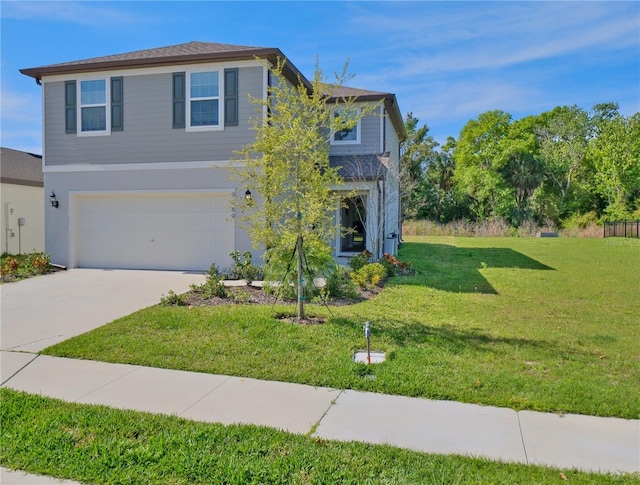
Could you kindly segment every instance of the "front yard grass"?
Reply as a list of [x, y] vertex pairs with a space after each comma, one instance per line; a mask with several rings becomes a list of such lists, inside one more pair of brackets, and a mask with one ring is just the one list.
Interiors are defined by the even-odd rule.
[[[195, 308], [154, 306], [43, 351], [50, 355], [100, 360], [353, 389], [541, 411], [635, 418], [640, 417], [640, 288], [638, 281], [640, 246], [619, 240], [522, 238], [443, 238], [411, 237], [400, 251], [401, 260], [412, 261], [416, 275], [392, 277], [383, 291], [373, 299], [351, 306], [326, 308], [321, 305], [310, 305], [307, 313], [327, 316], [326, 324], [303, 326], [279, 321], [274, 314], [293, 311], [291, 306], [228, 305]], [[368, 320], [372, 325], [372, 349], [386, 352], [386, 362], [369, 366], [352, 362], [353, 351], [365, 349], [362, 326]]]
[[197, 423], [175, 417], [111, 409], [105, 407], [67, 403], [58, 400], [1, 389], [0, 463], [6, 467], [94, 484], [253, 484], [276, 483], [299, 484], [364, 484], [368, 483], [413, 484], [443, 483], [452, 484], [547, 484], [558, 483], [605, 484], [640, 483], [635, 475], [593, 474], [575, 471], [495, 462], [475, 458], [426, 454], [387, 446], [327, 441], [262, 427]]

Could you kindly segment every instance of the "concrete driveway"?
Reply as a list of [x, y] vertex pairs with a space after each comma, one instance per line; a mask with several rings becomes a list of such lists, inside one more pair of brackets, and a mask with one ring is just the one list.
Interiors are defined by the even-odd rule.
[[166, 271], [74, 269], [12, 283], [1, 285], [0, 316], [0, 350], [38, 352], [44, 348], [88, 331], [131, 313], [159, 302], [162, 294], [167, 294], [170, 289], [179, 294], [188, 291], [190, 284], [205, 282], [205, 276], [197, 273]]

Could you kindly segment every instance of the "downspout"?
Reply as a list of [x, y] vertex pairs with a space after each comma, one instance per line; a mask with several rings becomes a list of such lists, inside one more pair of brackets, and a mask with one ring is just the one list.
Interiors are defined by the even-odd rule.
[[380, 259], [382, 258], [384, 251], [384, 245], [386, 230], [386, 210], [385, 204], [386, 198], [384, 178], [382, 179], [378, 178], [377, 182], [378, 186], [378, 209], [379, 213], [378, 216], [382, 221], [382, 230], [377, 236], [378, 241], [377, 242], [378, 245], [377, 258]]

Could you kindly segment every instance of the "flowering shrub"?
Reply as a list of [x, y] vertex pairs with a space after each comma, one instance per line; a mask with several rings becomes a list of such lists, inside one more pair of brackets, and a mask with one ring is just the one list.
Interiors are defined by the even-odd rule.
[[385, 253], [381, 262], [387, 271], [387, 276], [393, 276], [396, 274], [412, 274], [411, 262], [403, 262], [399, 260], [394, 256], [387, 253]]
[[44, 274], [48, 271], [50, 262], [50, 256], [46, 254], [42, 253], [32, 253], [27, 256], [24, 261], [22, 265], [22, 271], [26, 274], [30, 275], [35, 274]]
[[3, 281], [7, 277], [15, 276], [19, 268], [20, 264], [18, 260], [10, 256], [4, 259], [0, 268], [0, 274]]
[[52, 270], [50, 263], [50, 255], [40, 252], [35, 252], [28, 254], [23, 254], [14, 256], [4, 253], [0, 261], [0, 276], [3, 281], [11, 281], [30, 277], [36, 275], [46, 274]]

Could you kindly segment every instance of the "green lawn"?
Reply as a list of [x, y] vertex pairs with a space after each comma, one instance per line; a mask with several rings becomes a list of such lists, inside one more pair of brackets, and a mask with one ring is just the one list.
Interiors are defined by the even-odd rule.
[[465, 457], [432, 455], [378, 445], [332, 442], [255, 426], [226, 426], [193, 422], [174, 417], [111, 409], [105, 407], [73, 404], [1, 388], [0, 462], [6, 467], [94, 484], [268, 484], [365, 484], [369, 483], [404, 484], [554, 484], [566, 482], [576, 484], [640, 484], [640, 478], [632, 475], [604, 475], [515, 464], [507, 464]]
[[[325, 325], [298, 326], [275, 319], [274, 314], [293, 307], [247, 306], [234, 305], [206, 308], [152, 307], [45, 350], [47, 354], [285, 381], [536, 410], [631, 418], [640, 418], [640, 285], [638, 279], [640, 264], [640, 245], [620, 240], [552, 238], [437, 238], [413, 237], [401, 248], [400, 259], [414, 262], [415, 276], [395, 276], [375, 299], [347, 307], [310, 306], [310, 312], [330, 317]], [[387, 362], [370, 367], [352, 362], [353, 351], [365, 348], [362, 327], [367, 319], [373, 324], [372, 348], [387, 352]]]

